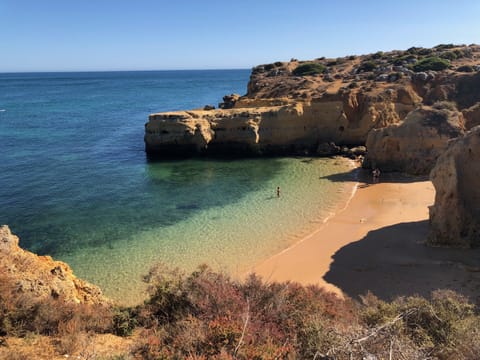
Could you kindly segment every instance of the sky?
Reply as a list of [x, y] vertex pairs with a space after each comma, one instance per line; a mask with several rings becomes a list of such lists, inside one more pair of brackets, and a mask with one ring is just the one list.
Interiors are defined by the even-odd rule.
[[347, 55], [406, 49], [412, 46], [430, 47], [443, 43], [467, 44], [480, 43], [480, 0], [405, 0], [401, 1], [347, 0], [241, 0], [233, 1], [195, 0], [0, 0], [0, 72], [58, 71], [148, 70], [249, 68], [261, 64], [296, 59], [307, 60], [324, 56], [333, 58]]

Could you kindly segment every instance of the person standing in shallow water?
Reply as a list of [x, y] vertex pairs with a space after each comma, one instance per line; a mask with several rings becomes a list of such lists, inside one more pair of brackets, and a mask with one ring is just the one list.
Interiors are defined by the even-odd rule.
[[281, 191], [279, 186], [278, 185], [276, 191], [277, 197], [280, 197]]

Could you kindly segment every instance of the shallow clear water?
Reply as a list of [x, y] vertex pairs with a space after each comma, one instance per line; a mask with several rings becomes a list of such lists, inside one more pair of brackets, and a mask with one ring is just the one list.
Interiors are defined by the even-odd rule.
[[[226, 70], [222, 71], [189, 71], [31, 74], [0, 74], [0, 223], [8, 224], [21, 238], [21, 245], [40, 254], [49, 254], [70, 264], [77, 275], [101, 286], [108, 295], [118, 299], [138, 300], [141, 296], [141, 277], [153, 263], [160, 261], [189, 270], [202, 262], [237, 273], [297, 241], [331, 213], [337, 204], [348, 197], [352, 185], [332, 180], [337, 173], [350, 173], [350, 164], [344, 160], [288, 158], [255, 159], [227, 161], [201, 159], [178, 161], [148, 162], [144, 153], [143, 128], [149, 113], [192, 108], [220, 102], [223, 95], [231, 92], [244, 93], [250, 70]], [[275, 194], [276, 185], [282, 187], [282, 196], [278, 199]]]

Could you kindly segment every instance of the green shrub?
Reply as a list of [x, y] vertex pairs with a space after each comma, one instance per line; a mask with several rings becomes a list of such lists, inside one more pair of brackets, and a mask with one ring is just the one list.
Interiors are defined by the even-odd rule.
[[449, 67], [450, 66], [450, 62], [448, 60], [439, 58], [440, 57], [428, 57], [421, 60], [413, 66], [413, 70], [416, 72], [428, 71], [429, 70], [440, 71], [445, 69]]
[[162, 324], [171, 322], [182, 318], [192, 311], [192, 305], [189, 299], [189, 295], [185, 286], [185, 275], [177, 269], [172, 270], [167, 268], [162, 264], [158, 264], [152, 268], [144, 278], [144, 282], [149, 283], [148, 290], [150, 297], [146, 303], [146, 309], [149, 315], [143, 322], [147, 324], [152, 323], [158, 323]]
[[448, 51], [448, 52], [441, 53], [439, 57], [445, 59], [452, 61], [453, 60], [457, 59], [457, 55], [456, 53], [452, 51]]
[[366, 61], [362, 63], [361, 63], [358, 69], [358, 72], [369, 72], [374, 70], [377, 66], [373, 61]]
[[453, 44], [440, 44], [434, 47], [434, 48], [438, 50], [442, 50], [454, 48], [456, 46]]
[[325, 70], [326, 69], [324, 65], [317, 63], [304, 63], [306, 64], [299, 65], [292, 73], [296, 76], [309, 76], [318, 74], [322, 74]]
[[457, 59], [460, 59], [468, 56], [472, 54], [467, 50], [466, 51], [459, 49], [455, 49], [453, 52], [456, 56]]
[[381, 300], [370, 294], [362, 298], [364, 306], [361, 312], [364, 324], [370, 328], [376, 328], [383, 327], [389, 338], [400, 340], [405, 344], [409, 343], [422, 353], [428, 353], [434, 357], [454, 351], [455, 357], [440, 357], [444, 358], [464, 358], [455, 350], [458, 344], [465, 344], [466, 350], [462, 353], [468, 353], [470, 347], [479, 337], [479, 333], [474, 331], [478, 323], [478, 318], [475, 314], [475, 306], [462, 296], [448, 290], [439, 290], [432, 293], [431, 300], [416, 296], [404, 298], [399, 298], [389, 303]]
[[116, 309], [113, 317], [113, 334], [120, 336], [130, 336], [135, 328], [137, 324], [137, 320], [136, 319], [137, 315], [132, 309], [128, 308], [120, 308]]
[[396, 58], [393, 62], [394, 65], [399, 66], [403, 65], [404, 62], [407, 61], [418, 58], [416, 56], [412, 54], [407, 54], [409, 55], [404, 55]]
[[428, 48], [419, 48], [417, 51], [418, 55], [427, 56], [432, 54], [433, 52], [433, 50]]

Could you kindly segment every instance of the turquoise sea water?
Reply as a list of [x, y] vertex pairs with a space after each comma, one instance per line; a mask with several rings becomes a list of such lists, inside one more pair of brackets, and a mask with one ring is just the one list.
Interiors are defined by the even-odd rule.
[[[157, 261], [190, 270], [202, 262], [237, 273], [294, 243], [325, 219], [351, 192], [351, 184], [330, 181], [328, 176], [349, 171], [351, 165], [344, 160], [297, 158], [248, 159], [239, 160], [191, 159], [180, 161], [149, 162], [145, 156], [143, 139], [144, 125], [151, 112], [196, 108], [220, 102], [223, 95], [235, 92], [244, 94], [250, 70], [223, 70], [219, 71], [186, 71], [0, 74], [0, 223], [7, 224], [21, 239], [21, 245], [39, 254], [48, 254], [69, 263], [77, 275], [101, 286], [108, 295], [118, 299], [141, 299], [141, 276]], [[282, 197], [275, 197], [275, 186], [282, 186]]]

